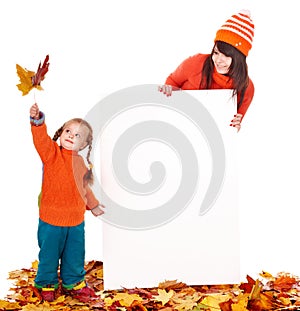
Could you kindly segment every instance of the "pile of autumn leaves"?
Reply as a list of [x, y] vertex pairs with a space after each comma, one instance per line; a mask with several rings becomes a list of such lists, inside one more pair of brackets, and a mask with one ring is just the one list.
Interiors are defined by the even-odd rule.
[[80, 301], [63, 295], [59, 290], [55, 301], [50, 303], [42, 301], [40, 294], [33, 286], [34, 279], [38, 263], [34, 261], [31, 268], [13, 271], [9, 273], [9, 278], [14, 284], [6, 298], [0, 301], [0, 310], [61, 311], [81, 310], [134, 311], [145, 311], [149, 310], [172, 311], [200, 310], [217, 311], [242, 311], [247, 310], [251, 311], [272, 310], [300, 310], [300, 279], [287, 273], [280, 273], [276, 277], [262, 271], [259, 279], [255, 280], [248, 276], [246, 282], [237, 285], [189, 286], [181, 282], [174, 280], [160, 283], [157, 288], [151, 288], [143, 289], [139, 288], [108, 291], [103, 291], [103, 262], [95, 261], [86, 262], [87, 280], [88, 284], [97, 292], [95, 297]]

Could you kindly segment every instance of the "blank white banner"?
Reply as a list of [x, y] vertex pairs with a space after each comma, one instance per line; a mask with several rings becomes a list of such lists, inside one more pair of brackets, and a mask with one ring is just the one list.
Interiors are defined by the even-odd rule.
[[104, 289], [111, 289], [141, 287], [155, 287], [164, 280], [177, 280], [191, 285], [212, 284], [231, 284], [240, 282], [240, 265], [237, 179], [235, 149], [236, 129], [228, 125], [236, 112], [236, 98], [232, 96], [232, 90], [186, 91], [173, 92], [172, 97], [167, 97], [161, 93], [152, 85], [130, 87], [107, 97], [101, 104], [101, 114], [105, 119], [105, 126], [101, 120], [101, 134], [97, 146], [100, 150], [101, 184], [101, 198], [106, 207], [103, 226]]

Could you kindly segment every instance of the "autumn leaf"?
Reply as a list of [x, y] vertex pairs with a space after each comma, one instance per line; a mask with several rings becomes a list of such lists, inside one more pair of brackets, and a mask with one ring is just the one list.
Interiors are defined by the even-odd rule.
[[31, 71], [29, 71], [20, 66], [21, 65], [16, 64], [17, 73], [19, 77], [21, 83], [17, 84], [18, 89], [21, 91], [23, 96], [28, 94], [31, 90], [33, 87], [32, 82], [32, 78], [35, 74], [35, 72]]
[[131, 289], [126, 289], [129, 294], [137, 294], [141, 297], [143, 298], [150, 299], [153, 297], [153, 294], [149, 291], [145, 289], [139, 288], [135, 288]]
[[[211, 310], [208, 306], [201, 304], [203, 303], [199, 303], [191, 310], [196, 311], [201, 311], [206, 310], [210, 311]], [[228, 311], [231, 311], [231, 309], [228, 309]], [[223, 311], [223, 309], [221, 310]]]
[[258, 299], [261, 291], [262, 290], [262, 286], [259, 281], [260, 280], [256, 280], [255, 284], [252, 289], [249, 297], [250, 301], [252, 299]]
[[205, 297], [205, 298], [200, 301], [202, 305], [209, 307], [215, 310], [221, 310], [220, 303], [227, 301], [232, 298], [231, 297], [231, 296], [227, 294], [223, 295], [224, 294], [213, 294], [215, 295], [210, 295]]
[[264, 278], [267, 279], [274, 279], [273, 275], [268, 272], [264, 271], [262, 271], [259, 275]]
[[11, 302], [4, 300], [0, 300], [0, 310], [17, 310], [21, 308], [18, 302]]
[[245, 311], [249, 309], [247, 309], [248, 301], [248, 295], [243, 294], [239, 296], [237, 300], [238, 300], [237, 302], [232, 304], [231, 306], [231, 310], [234, 311]]
[[273, 286], [275, 290], [283, 291], [287, 291], [291, 289], [296, 283], [296, 278], [289, 275], [281, 275], [280, 277], [276, 279], [273, 283]]
[[253, 286], [255, 286], [255, 280], [248, 275], [246, 276], [247, 282], [243, 283], [242, 282], [239, 286], [239, 288], [242, 290], [246, 293], [251, 293]]
[[133, 301], [137, 301], [142, 302], [143, 300], [139, 295], [135, 294], [122, 293], [118, 293], [112, 298], [114, 299], [108, 298], [104, 299], [105, 304], [111, 305], [115, 302], [117, 301], [119, 302], [121, 306], [128, 307], [129, 307], [132, 305]]
[[32, 262], [32, 267], [31, 265], [32, 269], [37, 270], [38, 268], [38, 264], [39, 264], [38, 260], [36, 260]]
[[230, 300], [227, 300], [223, 302], [219, 303], [219, 304], [221, 311], [232, 311], [231, 305], [234, 303], [232, 299], [228, 299]]
[[177, 280], [166, 280], [166, 281], [159, 283], [158, 288], [164, 289], [168, 290], [166, 289], [174, 289], [172, 290], [180, 289], [186, 287], [186, 284], [181, 282], [177, 282]]
[[176, 303], [175, 304], [173, 307], [174, 309], [179, 311], [190, 310], [197, 306], [197, 303], [201, 297], [201, 296], [198, 292], [194, 292], [193, 295], [188, 295], [182, 296], [180, 292], [173, 296], [172, 298], [172, 302]]
[[40, 83], [44, 80], [45, 76], [45, 75], [48, 71], [49, 67], [49, 55], [47, 55], [44, 61], [42, 66], [40, 61], [36, 74], [32, 77], [32, 85], [35, 86], [40, 87]]
[[174, 294], [175, 292], [172, 290], [171, 289], [168, 293], [165, 289], [158, 289], [158, 295], [153, 296], [155, 302], [156, 301], [161, 302], [163, 306], [170, 301], [170, 299]]
[[22, 96], [26, 95], [34, 88], [38, 89], [39, 90], [44, 90], [41, 86], [41, 82], [45, 79], [45, 75], [48, 71], [49, 67], [49, 55], [47, 55], [44, 61], [42, 66], [40, 61], [38, 68], [36, 73], [33, 71], [28, 70], [17, 64], [16, 65], [17, 75], [19, 76], [20, 82], [21, 83], [17, 84], [18, 89], [22, 92]]
[[187, 311], [191, 310], [198, 305], [196, 304], [198, 303], [193, 302], [195, 301], [186, 300], [182, 302], [175, 306], [174, 309], [180, 311]]
[[258, 297], [255, 299], [249, 299], [248, 306], [249, 310], [261, 311], [275, 309], [282, 307], [287, 307], [273, 299], [273, 293], [260, 293]]

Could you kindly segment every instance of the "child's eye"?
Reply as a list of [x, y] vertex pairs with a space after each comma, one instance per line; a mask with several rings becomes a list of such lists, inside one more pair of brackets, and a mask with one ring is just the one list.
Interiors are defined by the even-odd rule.
[[70, 130], [68, 129], [64, 130], [67, 132], [65, 133], [70, 133]]
[[76, 133], [78, 134], [75, 134], [75, 137], [80, 138], [81, 137], [80, 134]]

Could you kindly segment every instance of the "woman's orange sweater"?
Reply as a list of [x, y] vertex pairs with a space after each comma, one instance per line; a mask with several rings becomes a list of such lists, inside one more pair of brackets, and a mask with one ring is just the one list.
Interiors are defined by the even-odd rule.
[[[202, 71], [205, 60], [209, 57], [209, 54], [197, 54], [188, 58], [181, 63], [176, 70], [167, 77], [165, 84], [171, 85], [182, 89], [183, 90], [198, 90], [200, 86], [200, 82], [202, 77]], [[253, 83], [251, 79], [249, 79], [249, 84], [245, 92], [243, 100], [237, 112], [244, 116], [246, 113], [250, 104], [251, 104], [254, 94], [254, 87]], [[232, 89], [232, 81], [228, 81], [228, 77], [218, 73], [215, 71], [213, 74], [213, 79], [211, 89]], [[240, 99], [240, 94], [237, 94], [237, 103]]]
[[34, 144], [43, 164], [43, 175], [39, 214], [41, 220], [52, 225], [59, 226], [74, 226], [78, 225], [84, 221], [84, 216], [86, 209], [91, 209], [99, 205], [99, 201], [95, 197], [90, 187], [83, 182], [83, 178], [87, 170], [85, 163], [81, 155], [72, 151], [62, 148], [48, 136], [46, 124], [44, 123], [38, 126], [31, 124], [31, 130]]

